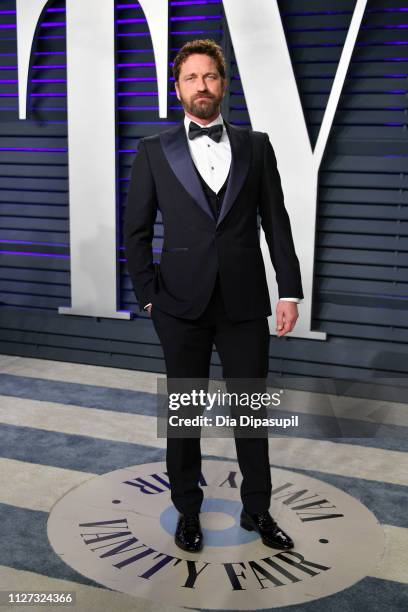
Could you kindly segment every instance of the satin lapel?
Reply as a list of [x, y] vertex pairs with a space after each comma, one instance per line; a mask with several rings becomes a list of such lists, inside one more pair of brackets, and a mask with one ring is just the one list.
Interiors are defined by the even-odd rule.
[[[206, 214], [214, 221], [213, 214], [193, 165], [185, 130], [184, 121], [173, 130], [160, 133], [160, 140], [165, 155], [174, 173], [191, 196]], [[236, 127], [224, 121], [228, 133], [231, 149], [231, 169], [226, 191], [220, 213], [217, 222], [217, 226], [221, 223], [231, 208], [244, 183], [249, 169], [251, 154], [250, 140], [248, 131]]]
[[193, 166], [193, 163], [187, 141], [184, 123], [183, 121], [176, 129], [177, 130], [160, 133], [160, 139], [163, 150], [168, 161], [174, 173], [187, 191], [207, 215], [214, 221], [213, 214], [199, 179]]
[[224, 121], [228, 133], [231, 149], [231, 171], [226, 191], [220, 213], [217, 222], [217, 228], [230, 210], [244, 183], [249, 169], [251, 157], [251, 150], [249, 132], [246, 130], [238, 128], [229, 123]]

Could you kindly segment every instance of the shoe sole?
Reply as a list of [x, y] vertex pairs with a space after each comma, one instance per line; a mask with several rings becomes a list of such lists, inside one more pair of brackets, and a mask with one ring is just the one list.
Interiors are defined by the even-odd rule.
[[200, 548], [191, 549], [182, 545], [175, 540], [174, 540], [176, 545], [181, 549], [187, 552], [198, 553], [196, 552], [201, 552], [203, 548], [203, 545], [201, 544]]
[[[262, 541], [264, 545], [270, 548], [272, 548], [280, 550], [289, 550], [294, 548], [294, 545], [288, 546], [272, 545], [266, 541], [261, 537]], [[250, 524], [242, 520], [240, 520], [240, 526], [246, 530], [249, 531], [255, 531], [259, 533], [259, 531], [254, 527]]]

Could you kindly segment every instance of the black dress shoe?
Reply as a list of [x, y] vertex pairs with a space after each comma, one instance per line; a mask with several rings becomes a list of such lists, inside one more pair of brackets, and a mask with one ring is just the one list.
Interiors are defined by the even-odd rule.
[[175, 543], [183, 550], [191, 552], [198, 552], [202, 549], [203, 545], [202, 541], [203, 537], [200, 525], [199, 516], [198, 514], [179, 514], [179, 517], [175, 534]]
[[273, 519], [268, 511], [256, 514], [251, 514], [242, 509], [240, 520], [240, 526], [249, 531], [255, 530], [261, 535], [262, 541], [266, 546], [273, 548], [285, 550], [293, 548], [294, 544], [292, 539], [283, 531]]

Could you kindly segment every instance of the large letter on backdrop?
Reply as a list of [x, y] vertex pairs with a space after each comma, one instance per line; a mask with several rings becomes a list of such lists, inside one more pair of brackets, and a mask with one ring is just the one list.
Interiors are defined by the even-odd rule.
[[[130, 312], [117, 310], [118, 300], [117, 195], [116, 144], [115, 4], [114, 0], [66, 0], [67, 89], [70, 241], [71, 287], [71, 307], [59, 307], [59, 313], [129, 319]], [[19, 119], [26, 119], [28, 79], [32, 46], [42, 12], [48, 3], [47, 0], [17, 0], [17, 27], [19, 94]], [[156, 0], [153, 11], [146, 6], [146, 13], [152, 22], [151, 31], [159, 74], [160, 110], [162, 115], [168, 112], [164, 105], [167, 96], [167, 0]]]
[[[318, 176], [319, 169], [342, 88], [366, 6], [367, 0], [357, 0], [356, 5], [333, 84], [316, 145], [312, 151], [280, 14], [276, 0], [223, 0], [226, 15], [241, 79], [252, 128], [268, 133], [276, 154], [286, 205], [290, 216], [296, 250], [300, 261], [305, 299], [299, 307], [300, 315], [292, 336], [314, 339], [325, 339], [327, 334], [311, 330], [313, 274]], [[272, 304], [276, 304], [278, 299], [277, 286], [264, 235], [262, 231], [261, 241]]]

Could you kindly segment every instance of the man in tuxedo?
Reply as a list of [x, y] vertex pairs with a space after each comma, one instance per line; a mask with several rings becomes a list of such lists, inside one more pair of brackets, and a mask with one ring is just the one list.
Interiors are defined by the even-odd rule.
[[[276, 330], [279, 337], [293, 330], [298, 317], [297, 304], [303, 297], [299, 264], [294, 247], [289, 219], [285, 206], [275, 155], [267, 134], [234, 126], [221, 117], [220, 104], [227, 89], [226, 66], [221, 48], [214, 41], [206, 39], [186, 43], [177, 54], [173, 66], [176, 93], [185, 111], [184, 122], [156, 135], [140, 139], [137, 154], [132, 167], [124, 225], [124, 237], [128, 268], [140, 308], [149, 312], [163, 348], [167, 378], [208, 379], [213, 343], [217, 349], [226, 379], [267, 379], [269, 348], [269, 330], [267, 317], [272, 314], [262, 254], [259, 243], [257, 216], [259, 211], [278, 285], [279, 299], [276, 308]], [[257, 530], [266, 546], [282, 549], [293, 548], [293, 542], [270, 515], [271, 482], [267, 437], [235, 437], [238, 463], [243, 477], [240, 493], [243, 505], [239, 524], [247, 530]], [[166, 457], [172, 500], [179, 514], [175, 537], [178, 546], [191, 552], [201, 550], [203, 544], [199, 516], [203, 493], [199, 485], [201, 466], [200, 438], [168, 438]], [[155, 219], [159, 208], [163, 217], [164, 236], [160, 264], [153, 264], [152, 245]]]

